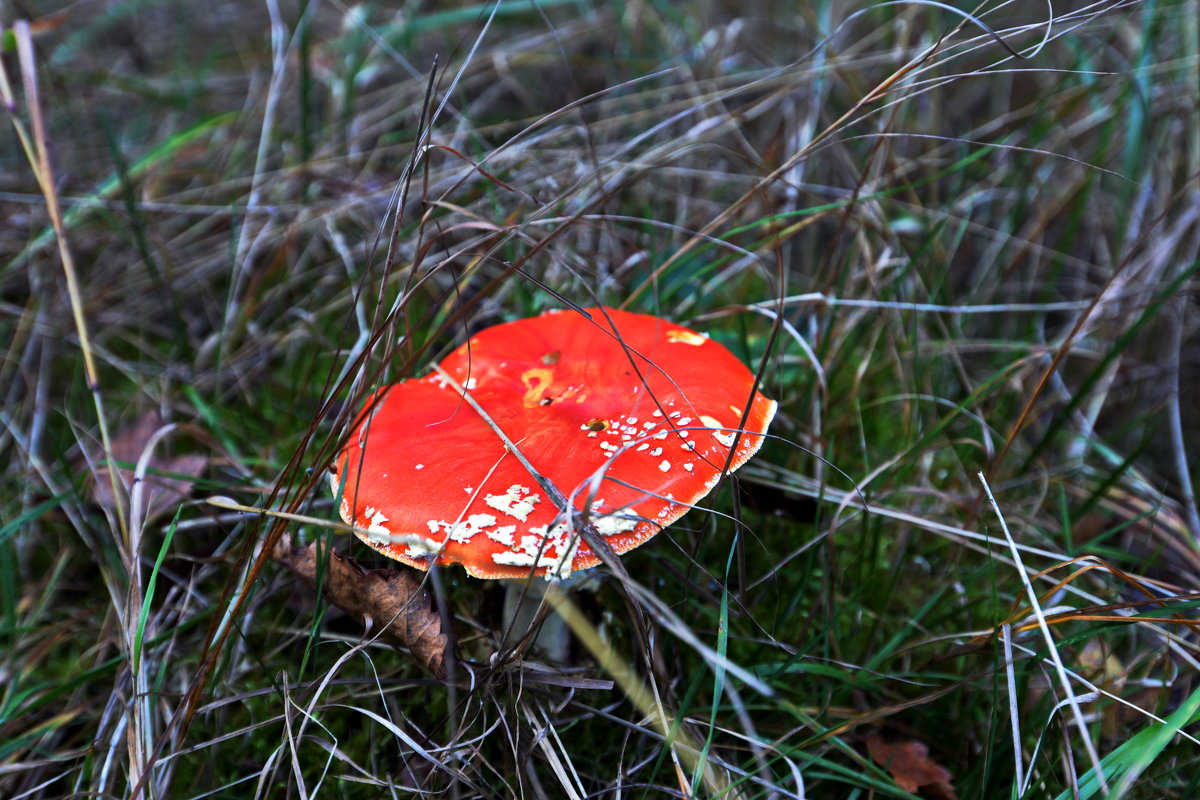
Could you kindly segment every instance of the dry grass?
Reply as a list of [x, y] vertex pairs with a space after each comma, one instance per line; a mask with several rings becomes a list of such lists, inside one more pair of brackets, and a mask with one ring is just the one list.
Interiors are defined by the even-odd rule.
[[[1196, 501], [1200, 211], [1200, 1], [982, 5], [969, 16], [935, 4], [522, 2], [451, 7], [93, 2], [4, 30], [5, 147], [0, 147], [0, 453], [0, 795], [15, 797], [393, 796], [506, 797], [909, 797], [910, 766], [872, 761], [882, 742], [919, 742], [952, 777], [923, 796], [1188, 797], [1199, 787], [1195, 612], [1200, 582]], [[757, 368], [780, 408], [771, 441], [731, 486], [625, 561], [628, 577], [595, 572], [589, 585], [555, 597], [575, 630], [570, 661], [552, 666], [502, 640], [498, 588], [444, 569], [428, 585], [457, 632], [460, 661], [436, 681], [266, 559], [263, 544], [284, 532], [372, 560], [372, 553], [314, 523], [236, 513], [204, 502], [211, 495], [316, 518], [334, 516], [323, 476], [348, 419], [373, 385], [418, 373], [477, 328], [566, 303], [658, 312], [712, 334]]]

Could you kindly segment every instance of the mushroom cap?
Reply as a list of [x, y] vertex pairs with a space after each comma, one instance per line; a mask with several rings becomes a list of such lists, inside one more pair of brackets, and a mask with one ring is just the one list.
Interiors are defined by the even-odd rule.
[[[381, 388], [366, 403], [345, 446], [331, 466], [331, 486], [341, 496], [340, 513], [367, 545], [390, 557], [424, 570], [432, 562], [461, 564], [473, 576], [483, 578], [562, 577], [601, 561], [577, 531], [583, 520], [591, 522], [617, 554], [646, 542], [711, 491], [725, 473], [738, 468], [759, 449], [777, 404], [753, 389], [754, 375], [727, 348], [690, 329], [653, 316], [595, 308], [590, 318], [569, 310], [485, 328], [440, 363], [453, 382], [436, 372]], [[581, 514], [569, 520], [478, 412], [464, 400], [452, 383], [460, 384], [541, 475], [555, 486]], [[740, 437], [735, 436], [747, 405], [750, 410]]]

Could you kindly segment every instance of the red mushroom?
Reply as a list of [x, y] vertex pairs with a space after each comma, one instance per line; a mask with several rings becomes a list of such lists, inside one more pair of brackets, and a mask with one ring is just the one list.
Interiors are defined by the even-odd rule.
[[[332, 470], [331, 485], [341, 496], [340, 515], [361, 530], [360, 539], [385, 555], [424, 570], [434, 558], [440, 564], [457, 563], [480, 578], [562, 577], [601, 561], [577, 531], [586, 519], [617, 554], [638, 547], [680, 516], [759, 449], [777, 404], [754, 390], [754, 375], [725, 347], [692, 330], [656, 317], [608, 309], [589, 309], [590, 319], [577, 312], [555, 312], [482, 330], [448, 356], [432, 374], [381, 388], [367, 403]], [[492, 427], [494, 423], [532, 467], [581, 514], [567, 516]]]

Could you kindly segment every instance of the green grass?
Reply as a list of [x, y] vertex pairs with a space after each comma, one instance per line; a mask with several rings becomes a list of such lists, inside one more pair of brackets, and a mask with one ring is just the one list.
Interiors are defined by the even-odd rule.
[[[965, 16], [937, 6], [695, 2], [342, 5], [191, 5], [171, 0], [127, 0], [93, 15], [71, 4], [3, 37], [6, 114], [0, 159], [0, 793], [3, 797], [409, 796], [418, 791], [452, 797], [912, 797], [869, 752], [868, 739], [926, 744], [959, 798], [1190, 797], [1197, 791], [1197, 537], [1196, 288], [1200, 249], [1200, 3], [1183, 0], [1020, 7], [992, 3]], [[205, 503], [210, 496], [327, 519], [337, 517], [324, 475], [348, 421], [372, 386], [423, 373], [473, 330], [567, 304], [606, 304], [667, 316], [710, 334], [763, 374], [765, 393], [780, 402], [772, 441], [700, 510], [624, 558], [629, 581], [597, 569], [591, 588], [569, 591], [579, 617], [569, 660], [546, 679], [536, 647], [520, 657], [502, 645], [501, 588], [443, 569], [428, 585], [454, 620], [462, 663], [440, 682], [257, 552], [280, 529], [384, 567], [373, 551], [317, 525], [240, 514]], [[196, 480], [190, 492], [146, 508], [103, 499], [110, 457], [128, 482], [148, 441], [132, 427], [154, 416], [174, 424], [145, 459], [146, 477]], [[977, 474], [983, 472], [1020, 554], [1015, 558]], [[1048, 617], [1044, 630], [1032, 616], [1022, 569]], [[202, 456], [198, 477], [171, 458]], [[1068, 704], [1058, 660], [1079, 703]]]

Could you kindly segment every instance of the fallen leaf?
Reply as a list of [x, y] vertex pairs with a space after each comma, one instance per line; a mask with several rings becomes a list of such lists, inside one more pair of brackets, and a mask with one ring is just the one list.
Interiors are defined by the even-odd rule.
[[900, 788], [913, 793], [923, 788], [927, 794], [941, 800], [958, 800], [951, 783], [952, 773], [928, 757], [929, 747], [923, 743], [913, 740], [896, 743], [885, 742], [877, 733], [871, 733], [867, 739], [868, 752], [875, 763], [886, 768]]
[[[408, 650], [419, 664], [441, 680], [446, 676], [445, 656], [448, 642], [439, 614], [434, 610], [431, 596], [411, 570], [385, 569], [366, 569], [352, 558], [330, 551], [322, 586], [325, 599], [356, 619], [373, 634], [379, 626], [384, 626], [379, 638]], [[318, 566], [316, 544], [295, 545], [289, 534], [283, 533], [270, 554], [312, 587], [316, 587]]]
[[[69, 16], [68, 11], [64, 10], [56, 13], [41, 16], [27, 21], [28, 29], [32, 37], [38, 37], [58, 29], [66, 22]], [[14, 30], [10, 28], [3, 31], [0, 35], [0, 50], [7, 53], [16, 52], [16, 38]]]
[[[207, 456], [197, 454], [174, 456], [161, 456], [161, 442], [150, 456], [143, 484], [144, 520], [148, 522], [157, 517], [174, 511], [179, 502], [187, 497], [193, 483], [208, 467], [209, 461]], [[111, 456], [114, 461], [136, 465], [153, 435], [167, 424], [156, 410], [143, 414], [132, 423], [121, 428], [111, 439]], [[97, 468], [91, 494], [94, 501], [106, 509], [114, 510], [117, 503], [107, 465]], [[134, 469], [118, 466], [116, 472], [121, 489], [121, 505], [127, 505], [135, 478]]]

